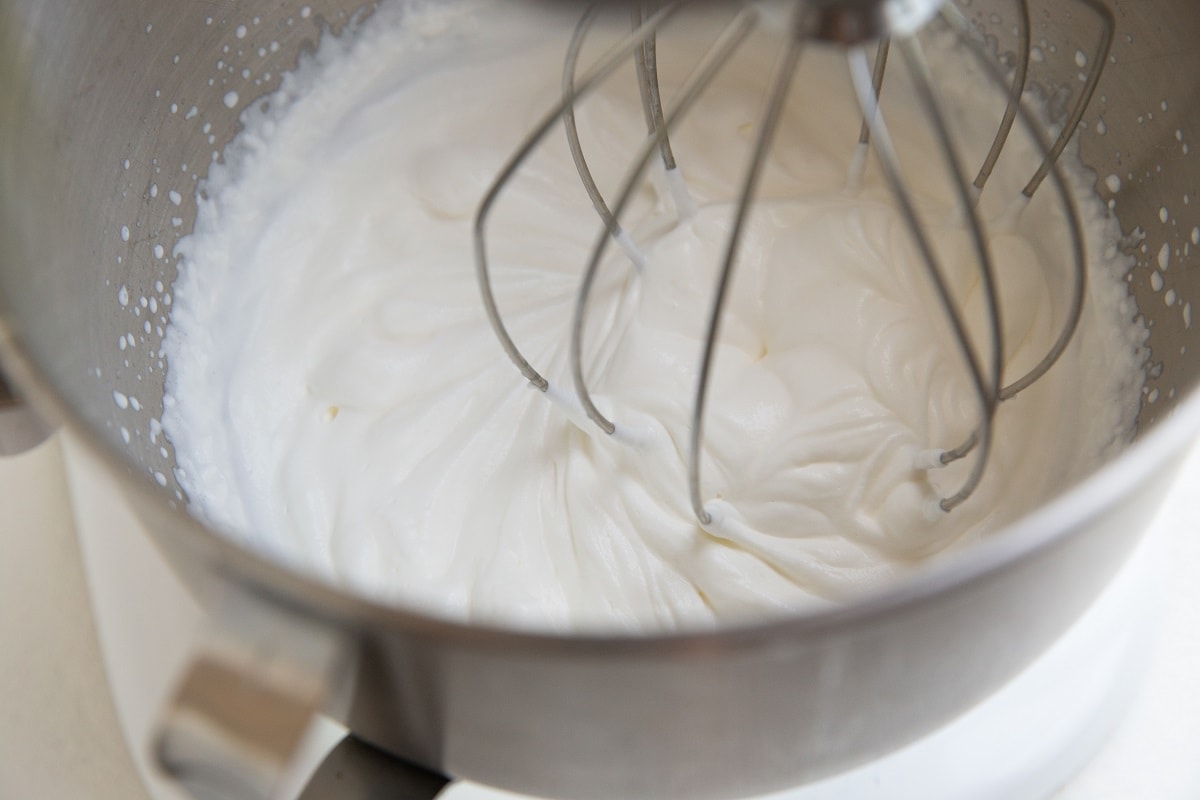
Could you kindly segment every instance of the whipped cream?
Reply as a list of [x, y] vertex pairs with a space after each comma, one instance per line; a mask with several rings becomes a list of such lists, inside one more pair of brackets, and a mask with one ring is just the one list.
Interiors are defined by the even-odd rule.
[[[181, 264], [165, 347], [169, 368], [163, 427], [177, 452], [178, 478], [194, 513], [238, 541], [298, 569], [381, 600], [443, 617], [536, 630], [653, 630], [703, 627], [804, 611], [872, 590], [921, 561], [974, 542], [1059, 492], [1117, 451], [1131, 436], [1141, 388], [1141, 333], [1114, 246], [1119, 235], [1078, 164], [1070, 169], [1089, 235], [1089, 293], [1078, 333], [1050, 374], [997, 411], [995, 444], [981, 485], [961, 508], [929, 518], [930, 505], [960, 487], [975, 454], [941, 471], [916, 469], [919, 451], [959, 445], [980, 423], [979, 401], [910, 238], [872, 159], [854, 190], [847, 188], [860, 119], [841, 53], [816, 46], [806, 53], [741, 248], [714, 366], [706, 424], [703, 489], [723, 519], [704, 530], [688, 507], [686, 453], [697, 369], [716, 275], [769, 70], [781, 42], [767, 29], [742, 49], [671, 138], [696, 212], [681, 219], [657, 164], [622, 222], [646, 257], [640, 270], [611, 244], [589, 310], [583, 362], [597, 405], [632, 437], [608, 436], [528, 386], [501, 350], [484, 315], [474, 270], [470, 229], [479, 200], [509, 154], [557, 98], [570, 23], [528, 6], [457, 4], [382, 8], [352, 35], [327, 39], [267, 103], [244, 112], [244, 130], [209, 174], [193, 231], [178, 247]], [[558, 391], [570, 395], [569, 324], [582, 269], [601, 229], [557, 129], [507, 188], [489, 223], [487, 238], [498, 304], [516, 344]], [[981, 201], [1001, 290], [1007, 381], [1025, 372], [1052, 346], [1066, 312], [1068, 256], [1062, 216], [1048, 183], [1018, 216], [1010, 203], [1039, 161], [1031, 144], [1016, 133]], [[889, 75], [884, 105], [907, 175], [982, 355], [987, 345], [977, 269], [927, 121], [903, 102], [903, 77]], [[646, 133], [631, 66], [577, 109], [585, 153], [610, 201]], [[941, 88], [966, 134], [968, 164], [982, 158], [999, 112], [968, 64]], [[659, 65], [668, 102], [702, 51], [697, 25], [660, 37]]]

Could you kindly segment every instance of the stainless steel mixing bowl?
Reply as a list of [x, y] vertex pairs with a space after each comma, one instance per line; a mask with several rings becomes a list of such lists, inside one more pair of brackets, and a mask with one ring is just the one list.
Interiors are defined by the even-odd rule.
[[[238, 128], [238, 113], [274, 87], [325, 29], [345, 24], [356, 0], [168, 4], [143, 0], [0, 0], [0, 349], [6, 373], [43, 414], [78, 428], [115, 470], [164, 552], [214, 613], [214, 639], [202, 647], [165, 722], [160, 754], [178, 774], [196, 777], [209, 767], [262, 792], [311, 712], [323, 706], [371, 743], [436, 769], [531, 794], [560, 797], [715, 797], [750, 794], [815, 779], [885, 753], [946, 722], [1002, 685], [1064, 631], [1106, 584], [1134, 544], [1182, 450], [1200, 428], [1200, 329], [1190, 325], [1190, 303], [1200, 302], [1200, 164], [1185, 147], [1200, 131], [1200, 20], [1192, 0], [1114, 1], [1118, 28], [1113, 53], [1081, 133], [1083, 159], [1101, 176], [1122, 179], [1114, 208], [1138, 261], [1128, 283], [1149, 326], [1152, 363], [1136, 444], [1116, 461], [1003, 532], [862, 602], [802, 618], [711, 634], [638, 638], [529, 635], [451, 624], [377, 605], [287, 572], [215, 536], [185, 514], [173, 481], [171, 447], [157, 432], [164, 366], [157, 355], [175, 268], [171, 246], [191, 226], [198, 182]], [[1054, 97], [1078, 90], [1076, 51], [1091, 48], [1097, 30], [1072, 3], [1036, 2], [1032, 80]], [[1008, 48], [1007, 2], [975, 0], [963, 7]], [[1170, 268], [1151, 280], [1162, 245], [1171, 249]]]

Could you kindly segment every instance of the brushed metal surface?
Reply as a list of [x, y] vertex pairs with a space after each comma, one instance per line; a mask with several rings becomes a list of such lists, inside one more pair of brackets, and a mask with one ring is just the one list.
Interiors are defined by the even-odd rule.
[[[233, 584], [261, 599], [345, 627], [362, 641], [351, 702], [342, 717], [364, 740], [450, 774], [533, 794], [563, 797], [723, 797], [756, 793], [828, 775], [911, 741], [989, 694], [1052, 642], [1099, 592], [1135, 542], [1183, 448], [1200, 427], [1198, 336], [1179, 309], [1200, 298], [1196, 249], [1185, 245], [1200, 216], [1196, 161], [1184, 153], [1176, 133], [1200, 131], [1200, 18], [1190, 0], [1116, 3], [1117, 41], [1080, 138], [1083, 158], [1099, 175], [1121, 177], [1115, 212], [1125, 231], [1177, 246], [1171, 269], [1161, 275], [1176, 304], [1154, 287], [1155, 252], [1128, 240], [1138, 262], [1129, 285], [1151, 327], [1152, 369], [1137, 444], [1124, 457], [983, 545], [844, 609], [715, 634], [645, 638], [536, 636], [455, 625], [376, 605], [282, 570], [226, 542], [186, 516], [173, 479], [170, 443], [153, 436], [151, 422], [161, 411], [163, 367], [156, 362], [161, 312], [131, 309], [174, 280], [173, 244], [190, 228], [198, 183], [238, 127], [238, 113], [269, 91], [326, 28], [340, 29], [358, 4], [321, 0], [228, 4], [169, 4], [140, 0], [0, 0], [0, 354], [6, 371], [41, 411], [76, 425], [122, 477], [160, 545], [205, 603], [217, 603]], [[1086, 51], [1096, 33], [1070, 3], [1036, 3], [1034, 42], [1044, 43], [1030, 79], [1054, 102], [1078, 87], [1076, 50]], [[989, 30], [1002, 53], [1009, 44], [1005, 2], [976, 0], [963, 8]], [[133, 322], [151, 324], [132, 349], [117, 349]], [[119, 407], [114, 392], [139, 406]]]

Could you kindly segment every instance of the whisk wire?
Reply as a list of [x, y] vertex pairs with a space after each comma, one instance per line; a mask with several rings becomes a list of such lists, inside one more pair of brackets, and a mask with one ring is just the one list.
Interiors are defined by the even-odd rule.
[[[661, 129], [662, 133], [658, 140], [660, 152], [664, 168], [670, 170], [678, 169], [664, 117], [657, 66], [657, 52], [656, 35], [650, 34], [645, 39], [641, 48], [635, 52], [635, 65], [648, 133], [654, 135]], [[642, 0], [633, 4], [631, 15], [635, 29], [641, 25], [643, 14], [643, 9], [647, 4]]]
[[1102, 68], [1109, 56], [1116, 26], [1115, 18], [1111, 10], [1098, 0], [1075, 0], [1091, 10], [1098, 18], [1101, 28], [1100, 38], [1092, 57], [1093, 67], [1088, 70], [1084, 84], [1054, 143], [1047, 149], [1044, 160], [1023, 190], [1025, 197], [1031, 197], [1056, 163], [1080, 124], [1084, 113], [1094, 94], [1102, 72]]
[[[675, 106], [664, 121], [664, 125], [655, 129], [642, 145], [618, 193], [613, 213], [619, 218], [632, 198], [641, 176], [666, 130], [677, 123], [711, 83], [714, 76], [729, 60], [752, 30], [757, 13], [753, 6], [745, 6], [709, 49], [679, 91]], [[617, 428], [595, 405], [583, 372], [582, 357], [582, 341], [589, 301], [609, 237], [602, 232], [593, 248], [577, 294], [571, 329], [570, 354], [571, 371], [577, 398], [588, 417], [607, 433], [613, 434]]]
[[[597, 2], [590, 5], [581, 17], [569, 43], [562, 74], [562, 91], [565, 105], [562, 114], [566, 137], [580, 180], [596, 211], [612, 237], [620, 245], [630, 260], [639, 270], [645, 267], [645, 255], [614, 217], [603, 197], [587, 164], [577, 126], [575, 108], [576, 74], [580, 53], [588, 32], [602, 9], [601, 3]], [[641, 28], [640, 12], [634, 29]], [[636, 48], [635, 52], [641, 52], [644, 44]]]
[[849, 54], [852, 79], [864, 117], [871, 121], [871, 140], [883, 173], [902, 217], [917, 249], [955, 337], [959, 343], [982, 411], [982, 420], [978, 429], [981, 452], [962, 487], [938, 503], [942, 511], [949, 511], [968, 498], [981, 480], [990, 444], [1003, 346], [998, 307], [990, 261], [977, 213], [974, 208], [941, 110], [929, 80], [928, 70], [916, 40], [906, 37], [899, 42], [924, 111], [930, 114], [951, 175], [959, 189], [961, 205], [966, 209], [978, 258], [989, 325], [989, 347], [988, 370], [981, 364], [945, 279], [931, 241], [921, 221], [901, 170], [899, 160], [873, 90], [865, 52], [861, 47], [852, 49]]
[[[890, 38], [884, 38], [878, 43], [872, 74], [872, 90], [876, 98], [881, 97], [882, 89], [884, 82], [891, 42]], [[865, 147], [869, 144], [871, 124], [864, 114], [858, 141], [860, 145]]]
[[[636, 54], [635, 63], [642, 102], [648, 130], [652, 134], [660, 128], [663, 132], [659, 144], [664, 170], [663, 174], [666, 187], [673, 201], [677, 215], [681, 220], [695, 214], [696, 207], [675, 158], [663, 112], [657, 63], [657, 37], [653, 34], [648, 36], [641, 51]], [[633, 23], [638, 26], [649, 0], [637, 0], [633, 6]]]
[[1028, 0], [1017, 0], [1018, 12], [1017, 28], [1019, 40], [1017, 50], [1017, 62], [1011, 87], [1005, 109], [991, 146], [973, 183], [977, 200], [993, 171], [1008, 138], [1016, 118], [1017, 110], [1025, 89], [1031, 54], [1031, 20]]
[[[1060, 204], [1066, 216], [1066, 228], [1070, 238], [1072, 256], [1070, 297], [1065, 318], [1059, 333], [1046, 355], [1024, 375], [1008, 384], [1002, 384], [998, 394], [998, 401], [1009, 400], [1044, 376], [1062, 355], [1072, 339], [1081, 317], [1087, 288], [1087, 252], [1082, 223], [1076, 202], [1056, 157], [1050, 159], [1051, 146], [1034, 115], [1022, 101], [1014, 105], [1014, 112], [1029, 136], [1034, 140], [1040, 151], [1048, 154], [1043, 166], [1050, 177]], [[984, 74], [995, 85], [1003, 85], [1004, 79], [996, 65], [984, 53], [981, 46], [970, 34], [969, 23], [961, 15], [951, 13], [946, 17], [963, 46], [970, 48], [983, 67]], [[1107, 54], [1107, 46], [1102, 44], [1100, 49]], [[1022, 197], [1029, 197], [1023, 189]]]
[[520, 168], [549, 132], [562, 118], [564, 112], [572, 103], [621, 66], [634, 52], [648, 33], [656, 30], [680, 9], [683, 0], [676, 0], [661, 8], [646, 20], [642, 26], [620, 40], [582, 78], [575, 82], [573, 91], [546, 114], [520, 144], [501, 169], [483, 197], [477, 210], [473, 231], [474, 252], [477, 281], [489, 323], [507, 355], [521, 373], [534, 387], [543, 392], [548, 390], [549, 382], [525, 359], [509, 333], [500, 313], [491, 282], [487, 253], [486, 234], [487, 220], [499, 196]]
[[[856, 192], [861, 186], [870, 150], [870, 122], [864, 114], [860, 128], [859, 138], [847, 170], [847, 192]], [[877, 47], [872, 76], [872, 90], [877, 99], [881, 96], [886, 70], [891, 41], [888, 36], [880, 40]]]
[[[1060, 203], [1066, 214], [1072, 254], [1070, 296], [1064, 321], [1054, 342], [1040, 361], [1023, 375], [1010, 383], [1002, 384], [997, 397], [998, 403], [1010, 400], [1034, 384], [1049, 371], [1065, 351], [1073, 337], [1081, 318], [1087, 284], [1086, 249], [1081, 222], [1076, 204], [1058, 164], [1061, 149], [1055, 154], [1050, 143], [1021, 99], [1017, 97], [1015, 103], [1011, 98], [1006, 114], [1010, 109], [1014, 117], [1020, 117], [1023, 126], [1045, 156], [1039, 170], [1050, 176]], [[972, 50], [988, 79], [997, 86], [1003, 86], [1004, 78], [972, 35], [970, 24], [957, 8], [950, 6], [944, 10], [943, 16], [962, 45]], [[969, 454], [979, 441], [979, 431], [975, 431], [957, 447], [940, 454], [940, 465], [946, 465]], [[1111, 32], [1115, 22], [1106, 8], [1092, 6], [1098, 10], [1103, 30], [1097, 56], [1105, 59], [1111, 44]], [[1036, 174], [1019, 196], [1026, 204], [1042, 181]], [[1089, 90], [1085, 87], [1077, 106], [1080, 116], [1094, 88]], [[1071, 116], [1077, 126], [1079, 117], [1073, 112]]]
[[808, 21], [807, 6], [797, 9], [793, 25], [795, 33], [787, 38], [785, 49], [769, 85], [765, 110], [754, 142], [749, 164], [737, 196], [735, 211], [727, 239], [708, 318], [707, 332], [703, 348], [692, 413], [688, 468], [689, 492], [694, 514], [702, 525], [712, 525], [713, 517], [705, 508], [701, 490], [701, 466], [704, 436], [704, 417], [716, 343], [719, 338], [723, 310], [736, 261], [741, 238], [759, 182], [764, 164], [780, 122], [788, 93], [794, 79], [802, 49], [801, 29]]

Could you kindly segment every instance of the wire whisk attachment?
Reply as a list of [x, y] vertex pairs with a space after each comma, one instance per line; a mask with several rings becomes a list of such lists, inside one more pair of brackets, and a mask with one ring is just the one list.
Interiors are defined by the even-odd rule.
[[[934, 293], [938, 311], [952, 334], [978, 408], [976, 428], [963, 441], [942, 446], [932, 443], [914, 456], [914, 469], [932, 471], [971, 457], [970, 467], [958, 488], [937, 498], [928, 509], [931, 520], [968, 500], [982, 481], [992, 448], [998, 407], [1039, 381], [1063, 355], [1078, 327], [1087, 290], [1087, 260], [1082, 222], [1059, 159], [1080, 123], [1107, 60], [1116, 23], [1101, 0], [1070, 0], [1095, 18], [1101, 31], [1089, 69], [1053, 140], [1046, 133], [1044, 124], [1025, 102], [1032, 51], [1032, 16], [1029, 0], [1011, 0], [1018, 38], [1015, 63], [1004, 71], [959, 8], [942, 0], [798, 0], [740, 4], [666, 103], [659, 78], [659, 33], [694, 4], [684, 1], [635, 0], [629, 9], [629, 30], [589, 66], [581, 69], [580, 58], [602, 12], [611, 11], [612, 3], [596, 2], [583, 13], [567, 45], [561, 77], [562, 98], [536, 123], [499, 172], [479, 205], [473, 232], [477, 279], [490, 326], [511, 360], [528, 382], [566, 410], [578, 424], [621, 439], [638, 440], [639, 433], [620, 423], [619, 408], [609, 417], [597, 407], [584, 370], [583, 343], [593, 289], [609, 246], [615, 244], [637, 271], [648, 269], [645, 251], [622, 221], [651, 164], [657, 160], [677, 218], [683, 222], [696, 214], [697, 203], [688, 187], [686, 158], [674, 148], [671, 133], [756, 30], [770, 30], [782, 38], [781, 52], [763, 84], [764, 99], [749, 147], [749, 160], [733, 190], [732, 210], [706, 314], [691, 409], [686, 458], [689, 501], [697, 521], [708, 530], [721, 529], [722, 504], [704, 499], [702, 465], [715, 350], [721, 338], [725, 305], [772, 146], [802, 74], [804, 53], [809, 46], [838, 47], [843, 52], [862, 122], [846, 185], [856, 189], [869, 160], [876, 163]], [[488, 221], [497, 200], [531, 156], [559, 126], [566, 136], [576, 174], [601, 223], [578, 284], [570, 327], [570, 389], [552, 382], [525, 358], [506, 327], [493, 290], [488, 257]], [[1017, 123], [1036, 146], [1041, 159], [1010, 207], [1015, 216], [1047, 182], [1062, 215], [1071, 251], [1064, 306], [1053, 341], [1033, 366], [1014, 376], [1006, 373], [1000, 288], [980, 200]], [[950, 182], [982, 298], [983, 336], [973, 337], [898, 154], [898, 147], [881, 104], [890, 62], [902, 61], [912, 92]], [[633, 61], [646, 135], [614, 193], [606, 199], [598, 187], [581, 142], [575, 108], [590, 91]], [[952, 131], [953, 110], [940, 95], [920, 35], [934, 26], [949, 33], [976, 63], [982, 80], [1007, 100], [987, 153], [977, 171], [969, 171]]]

